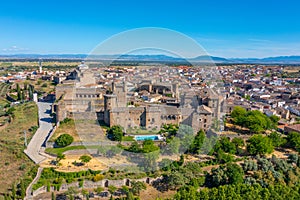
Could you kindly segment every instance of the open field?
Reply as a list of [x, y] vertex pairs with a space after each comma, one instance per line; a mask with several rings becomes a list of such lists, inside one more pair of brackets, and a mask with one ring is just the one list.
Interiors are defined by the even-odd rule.
[[100, 161], [99, 159], [95, 158], [91, 157], [93, 158], [86, 164], [81, 166], [75, 166], [71, 163], [75, 162], [73, 161], [80, 162], [80, 155], [66, 155], [65, 159], [61, 160], [60, 162], [60, 166], [55, 166], [50, 164], [51, 160], [49, 159], [48, 159], [44, 161], [40, 164], [41, 167], [46, 168], [54, 167], [57, 170], [55, 171], [66, 172], [77, 172], [87, 170], [89, 169], [97, 171], [100, 170], [104, 170], [108, 169], [106, 165], [101, 162]]
[[[37, 68], [39, 65], [38, 61], [14, 61], [12, 62], [0, 62], [0, 67], [5, 67], [3, 68], [10, 67], [22, 67], [33, 68]], [[68, 62], [52, 61], [45, 61], [47, 62], [42, 62], [42, 65], [45, 67], [51, 66], [53, 67], [57, 67], [72, 66], [76, 67], [81, 63], [77, 61], [72, 62]]]
[[38, 125], [38, 120], [37, 108], [36, 104], [31, 102], [15, 106], [16, 111], [13, 111], [14, 117], [11, 123], [7, 125], [4, 129], [0, 131], [0, 168], [1, 166], [0, 175], [1, 179], [0, 180], [0, 194], [6, 193], [8, 188], [10, 188], [13, 183], [17, 183], [18, 180], [25, 176], [26, 173], [32, 170], [35, 165], [23, 152], [24, 146], [24, 135], [23, 130], [27, 130], [27, 139], [31, 138], [33, 133], [29, 131], [30, 128]]
[[296, 73], [300, 71], [300, 68], [298, 67], [286, 67], [282, 70], [285, 72], [290, 73]]
[[54, 142], [56, 138], [63, 134], [67, 134], [71, 135], [74, 139], [74, 142], [81, 142], [79, 141], [88, 142], [94, 142], [103, 141], [107, 140], [105, 134], [105, 130], [102, 129], [96, 121], [92, 120], [76, 120], [76, 122], [72, 119], [65, 122], [60, 123], [60, 124], [53, 135], [52, 136], [49, 141], [50, 141]]
[[176, 191], [172, 191], [170, 190], [165, 192], [161, 192], [159, 191], [155, 188], [149, 185], [147, 185], [147, 189], [146, 190], [142, 190], [139, 196], [141, 198], [139, 199], [146, 200], [151, 200], [159, 198], [162, 199], [169, 199], [173, 197], [175, 195]]

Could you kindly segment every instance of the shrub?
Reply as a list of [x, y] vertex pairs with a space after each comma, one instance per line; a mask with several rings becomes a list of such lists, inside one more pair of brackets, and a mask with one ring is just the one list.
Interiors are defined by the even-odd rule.
[[96, 174], [92, 179], [92, 181], [96, 182], [104, 179], [104, 175], [100, 174]]
[[110, 140], [117, 141], [121, 142], [122, 141], [123, 133], [122, 127], [120, 126], [114, 125], [116, 126], [113, 126], [107, 130], [107, 135]]
[[60, 124], [64, 124], [68, 123], [72, 121], [72, 119], [68, 118], [66, 118], [60, 122]]
[[23, 170], [22, 171], [26, 169], [26, 164], [24, 163], [22, 163], [19, 168], [19, 170]]
[[65, 147], [71, 144], [73, 141], [74, 140], [73, 137], [68, 134], [63, 134], [59, 136], [55, 141], [56, 144], [60, 147]]
[[79, 181], [79, 187], [82, 188], [84, 183], [84, 180], [82, 179], [77, 180]]

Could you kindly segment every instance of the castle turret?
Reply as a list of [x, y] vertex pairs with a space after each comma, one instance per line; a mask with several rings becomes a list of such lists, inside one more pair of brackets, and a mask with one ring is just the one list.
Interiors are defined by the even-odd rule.
[[105, 111], [109, 111], [114, 108], [117, 107], [117, 96], [113, 94], [111, 95], [104, 95], [104, 107]]
[[110, 112], [112, 109], [117, 107], [117, 96], [112, 94], [113, 95], [104, 95], [104, 122], [109, 125], [110, 125]]

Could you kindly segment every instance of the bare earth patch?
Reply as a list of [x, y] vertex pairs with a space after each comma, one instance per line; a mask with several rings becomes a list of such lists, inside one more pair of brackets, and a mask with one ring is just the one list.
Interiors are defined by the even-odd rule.
[[48, 159], [44, 161], [40, 164], [40, 166], [45, 168], [54, 167], [57, 171], [64, 172], [73, 172], [84, 171], [89, 169], [97, 171], [104, 170], [108, 169], [107, 168], [107, 166], [98, 159], [94, 158], [91, 159], [90, 162], [89, 162], [82, 166], [75, 166], [71, 163], [75, 162], [73, 161], [80, 162], [80, 155], [66, 155], [66, 158], [60, 161], [60, 166], [56, 166], [49, 164], [51, 163], [51, 159]]
[[176, 191], [171, 191], [161, 192], [154, 188], [154, 187], [147, 185], [147, 189], [142, 191], [141, 191], [140, 195], [140, 199], [145, 200], [151, 200], [159, 198], [163, 199], [167, 199], [167, 198], [169, 199], [173, 197], [175, 195]]

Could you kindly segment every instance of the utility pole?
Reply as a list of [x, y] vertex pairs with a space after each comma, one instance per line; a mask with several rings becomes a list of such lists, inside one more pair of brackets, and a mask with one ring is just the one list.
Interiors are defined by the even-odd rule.
[[27, 146], [27, 141], [26, 130], [24, 130], [24, 144], [26, 148]]

